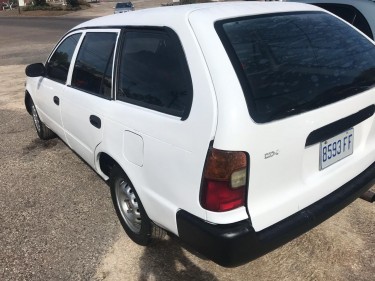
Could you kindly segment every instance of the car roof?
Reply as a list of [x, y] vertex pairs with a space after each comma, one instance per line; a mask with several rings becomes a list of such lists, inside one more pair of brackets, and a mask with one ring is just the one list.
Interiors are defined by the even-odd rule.
[[128, 1], [129, 2], [118, 2], [117, 1], [116, 6], [121, 5], [132, 5], [132, 3]]
[[350, 0], [284, 0], [282, 1], [288, 2], [292, 2], [296, 1], [306, 3], [337, 3], [355, 5], [362, 2], [363, 4], [364, 2], [366, 6], [370, 1], [370, 3], [375, 1], [375, 0], [354, 0], [356, 1]]
[[275, 13], [309, 11], [326, 11], [318, 7], [299, 3], [283, 2], [218, 2], [216, 3], [209, 3], [185, 5], [162, 7], [140, 10], [130, 13], [109, 15], [88, 21], [77, 26], [72, 30], [84, 28], [106, 27], [112, 27], [128, 25], [143, 26], [161, 26], [176, 25], [188, 22], [192, 14], [200, 14], [194, 16], [194, 20], [199, 20], [199, 18], [204, 18], [206, 23], [208, 18], [212, 22], [222, 19], [251, 15], [257, 15]]

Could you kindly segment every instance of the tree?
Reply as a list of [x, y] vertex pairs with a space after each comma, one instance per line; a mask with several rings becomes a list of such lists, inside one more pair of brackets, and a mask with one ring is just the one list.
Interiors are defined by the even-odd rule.
[[34, 6], [47, 6], [46, 0], [33, 0]]
[[79, 1], [77, 0], [68, 0], [66, 1], [68, 6], [74, 7], [78, 7], [79, 5]]

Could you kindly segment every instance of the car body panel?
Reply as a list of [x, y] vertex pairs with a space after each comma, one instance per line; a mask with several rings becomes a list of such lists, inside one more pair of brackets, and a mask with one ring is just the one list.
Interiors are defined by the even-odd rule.
[[[121, 165], [135, 186], [139, 186], [137, 191], [150, 218], [163, 227], [177, 234], [175, 215], [179, 208], [187, 208], [191, 212], [205, 218], [205, 210], [199, 205], [199, 189], [204, 161], [209, 144], [213, 137], [216, 126], [216, 104], [213, 87], [209, 73], [198, 45], [189, 26], [184, 24], [174, 25], [172, 19], [169, 21], [164, 20], [163, 24], [168, 26], [178, 33], [188, 62], [192, 81], [194, 86], [194, 97], [189, 117], [183, 121], [178, 117], [172, 116], [156, 111], [120, 101], [112, 101], [110, 107], [104, 118], [106, 125], [103, 132], [106, 137], [96, 150], [95, 154], [98, 155], [103, 152], [107, 153]], [[126, 144], [123, 140], [124, 131], [139, 135], [143, 141], [143, 166], [138, 165], [130, 161], [126, 156], [117, 152], [126, 150]], [[123, 112], [126, 112], [126, 118], [123, 118]], [[199, 118], [203, 113], [206, 118]], [[191, 165], [197, 169], [190, 169]], [[149, 175], [147, 177], [141, 176], [145, 174]]]
[[[71, 86], [72, 74], [74, 64], [72, 62], [67, 82], [67, 89], [64, 94], [64, 100], [66, 101], [61, 107], [61, 118], [64, 125], [67, 141], [72, 149], [78, 153], [90, 166], [95, 167], [95, 157], [94, 153], [97, 146], [103, 139], [103, 127], [106, 127], [104, 116], [106, 111], [105, 109], [110, 107], [111, 102], [109, 100], [97, 97], [92, 94], [86, 93], [81, 90], [75, 89]], [[93, 29], [89, 32], [102, 32], [117, 33], [117, 42], [120, 31], [119, 29], [103, 29], [97, 30]], [[87, 32], [83, 32], [80, 42], [78, 43], [72, 59], [73, 62], [77, 59], [78, 51]], [[93, 125], [90, 123], [93, 116], [103, 121], [99, 129]], [[85, 127], [85, 131], [81, 129]]]
[[[259, 231], [289, 216], [330, 193], [350, 179], [357, 175], [371, 164], [374, 158], [374, 146], [369, 140], [375, 137], [368, 129], [374, 126], [374, 117], [354, 128], [355, 132], [355, 141], [354, 154], [323, 171], [319, 171], [319, 144], [305, 148], [306, 137], [316, 129], [352, 114], [375, 102], [374, 95], [374, 89], [351, 98], [298, 115], [265, 124], [258, 124], [253, 121], [248, 114], [241, 86], [223, 47], [218, 38], [206, 34], [215, 34], [213, 24], [218, 18], [233, 17], [230, 9], [226, 9], [225, 14], [220, 17], [212, 13], [203, 17], [204, 10], [193, 11], [189, 18], [191, 24], [201, 45], [214, 82], [218, 103], [218, 125], [215, 137], [214, 147], [225, 150], [244, 151], [248, 152], [250, 156], [249, 187], [248, 194], [248, 208], [253, 227]], [[207, 218], [211, 221], [220, 223], [219, 217], [220, 213], [208, 212]], [[240, 12], [233, 12], [238, 17], [253, 12], [242, 8]], [[271, 152], [276, 152], [274, 157], [266, 159], [265, 155]], [[220, 67], [217, 67], [217, 57], [221, 57]], [[281, 8], [284, 3], [274, 3]], [[229, 138], [228, 131], [234, 136]], [[346, 176], [337, 177], [341, 173]], [[313, 10], [321, 11], [320, 7]], [[362, 150], [365, 145], [367, 150]]]
[[54, 97], [60, 96], [60, 105], [64, 102], [61, 96], [65, 89], [65, 85], [59, 83], [54, 81], [47, 78], [33, 78], [35, 83], [38, 88], [38, 95], [33, 99], [37, 109], [40, 119], [52, 130], [57, 134], [64, 140], [66, 141], [64, 130], [61, 117], [61, 107], [54, 102]]

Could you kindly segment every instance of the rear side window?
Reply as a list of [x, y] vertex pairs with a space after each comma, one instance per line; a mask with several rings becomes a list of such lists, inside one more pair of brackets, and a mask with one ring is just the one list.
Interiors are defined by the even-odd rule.
[[323, 3], [316, 3], [318, 4], [313, 4], [315, 5], [325, 9], [335, 14], [356, 27], [372, 39], [374, 39], [372, 31], [369, 24], [363, 14], [358, 10], [354, 7], [350, 5], [341, 4]]
[[75, 88], [83, 90], [90, 93], [108, 98], [111, 98], [112, 78], [113, 58], [117, 35], [117, 33], [112, 33], [96, 32], [94, 33], [87, 33], [82, 43], [75, 63], [71, 85]]
[[183, 50], [176, 34], [172, 31], [168, 29], [158, 30], [134, 30], [126, 32], [120, 60], [117, 95], [117, 99], [132, 103], [186, 119], [189, 113], [192, 101], [192, 84], [189, 71]]
[[340, 100], [368, 89], [374, 86], [375, 78], [375, 45], [346, 24], [327, 14], [319, 13], [292, 13], [233, 19], [219, 22], [215, 26], [234, 67], [244, 92], [250, 114], [256, 122], [263, 123], [304, 112]]
[[62, 83], [66, 82], [69, 69], [72, 57], [76, 46], [81, 35], [81, 33], [77, 33], [72, 35], [68, 37], [60, 44], [51, 57], [46, 66], [47, 72], [47, 77], [58, 82]]

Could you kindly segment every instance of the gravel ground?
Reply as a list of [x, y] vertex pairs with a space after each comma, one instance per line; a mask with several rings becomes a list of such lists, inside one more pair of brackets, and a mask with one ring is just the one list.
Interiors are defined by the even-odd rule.
[[38, 139], [31, 118], [23, 108], [22, 99], [24, 75], [23, 74], [24, 66], [0, 66], [0, 83], [1, 87], [0, 98], [0, 136], [0, 153], [1, 157], [0, 168], [0, 220], [1, 224], [0, 243], [2, 249], [0, 253], [0, 280], [87, 280], [96, 272], [95, 265], [113, 242], [118, 229], [116, 217], [112, 210], [109, 191], [106, 184], [85, 164], [59, 140], [55, 139], [45, 142]]

